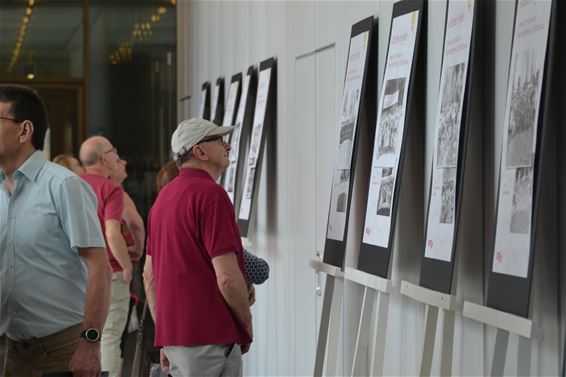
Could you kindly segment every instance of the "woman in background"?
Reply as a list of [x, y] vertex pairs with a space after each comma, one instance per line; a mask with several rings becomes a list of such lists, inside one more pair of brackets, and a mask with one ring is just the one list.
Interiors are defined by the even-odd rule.
[[70, 170], [74, 173], [78, 175], [85, 173], [84, 169], [77, 158], [69, 154], [60, 154], [53, 158], [53, 162], [63, 166]]

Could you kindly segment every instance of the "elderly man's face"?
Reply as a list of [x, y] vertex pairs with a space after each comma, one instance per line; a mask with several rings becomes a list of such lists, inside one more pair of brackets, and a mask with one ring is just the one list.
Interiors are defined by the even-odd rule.
[[229, 166], [229, 158], [228, 158], [230, 149], [231, 149], [229, 144], [225, 142], [221, 136], [205, 141], [198, 143], [206, 152], [209, 157], [209, 162], [222, 172]]
[[105, 150], [102, 155], [102, 159], [106, 162], [107, 167], [111, 173], [119, 169], [119, 165], [121, 160], [118, 154], [118, 152], [116, 148], [112, 146], [112, 145], [109, 141], [106, 146]]

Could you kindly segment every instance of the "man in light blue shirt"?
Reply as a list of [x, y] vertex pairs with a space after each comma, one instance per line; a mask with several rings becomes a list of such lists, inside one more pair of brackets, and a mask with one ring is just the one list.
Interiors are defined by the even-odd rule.
[[66, 169], [43, 159], [41, 152], [47, 127], [47, 116], [42, 100], [34, 91], [24, 86], [0, 84], [0, 334], [6, 334], [6, 356], [4, 377], [18, 376], [39, 377], [44, 372], [72, 370], [75, 376], [98, 376], [100, 372], [100, 332], [107, 316], [111, 272], [97, 215], [97, 198], [85, 182]]

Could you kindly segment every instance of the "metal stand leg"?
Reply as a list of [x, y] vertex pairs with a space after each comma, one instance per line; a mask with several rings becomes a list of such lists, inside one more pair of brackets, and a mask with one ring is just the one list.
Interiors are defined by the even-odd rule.
[[372, 288], [365, 287], [364, 290], [361, 315], [358, 329], [356, 345], [355, 346], [354, 357], [351, 375], [354, 376], [362, 376], [363, 374], [362, 368], [363, 356], [367, 353], [369, 342], [370, 324], [375, 296], [375, 292]]
[[442, 344], [441, 359], [441, 363], [440, 376], [451, 376], [452, 374], [453, 345], [455, 322], [455, 311], [442, 310], [443, 314], [443, 321]]
[[496, 338], [494, 355], [491, 372], [491, 376], [494, 377], [503, 376], [505, 364], [506, 355], [508, 346], [509, 332], [505, 330], [497, 329], [497, 333]]
[[335, 276], [327, 275], [325, 288], [325, 292], [323, 300], [323, 305], [321, 317], [317, 347], [314, 372], [314, 377], [321, 377], [323, 372], [324, 363], [330, 320], [330, 314], [332, 306], [332, 301], [334, 290]]
[[425, 314], [425, 332], [422, 345], [421, 361], [419, 371], [419, 376], [430, 376], [431, 371], [432, 361], [438, 316], [438, 307], [429, 305], [426, 305]]
[[521, 336], [519, 336], [518, 353], [517, 376], [531, 376], [531, 344], [532, 344], [531, 340]]
[[327, 371], [326, 375], [331, 377], [336, 375], [336, 366], [338, 351], [338, 346], [340, 331], [343, 292], [344, 286], [338, 282], [339, 284], [337, 287], [335, 286], [333, 302], [331, 307], [330, 330], [330, 336], [328, 348]]
[[377, 313], [377, 325], [374, 340], [374, 346], [373, 363], [371, 364], [370, 375], [372, 376], [383, 375], [383, 369], [385, 349], [386, 332], [387, 328], [388, 314], [389, 294], [380, 292], [378, 292]]

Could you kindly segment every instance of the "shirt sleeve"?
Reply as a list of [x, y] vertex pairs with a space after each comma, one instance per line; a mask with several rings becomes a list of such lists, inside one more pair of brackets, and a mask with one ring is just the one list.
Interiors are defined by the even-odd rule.
[[78, 248], [95, 247], [106, 247], [97, 213], [98, 202], [95, 194], [92, 189], [87, 183], [77, 176], [71, 176], [64, 179], [59, 187], [58, 205], [59, 215], [62, 227], [69, 240], [71, 248], [78, 252]]
[[111, 220], [116, 220], [121, 221], [123, 213], [124, 205], [124, 196], [122, 187], [118, 185], [114, 184], [109, 184], [108, 192], [104, 209], [103, 210], [103, 215], [104, 221]]
[[237, 230], [237, 226], [235, 223], [235, 216], [233, 207], [226, 194], [225, 199], [220, 193], [209, 205], [205, 207], [200, 217], [202, 236], [203, 242], [206, 249], [211, 258], [230, 252], [242, 253], [241, 240]]

